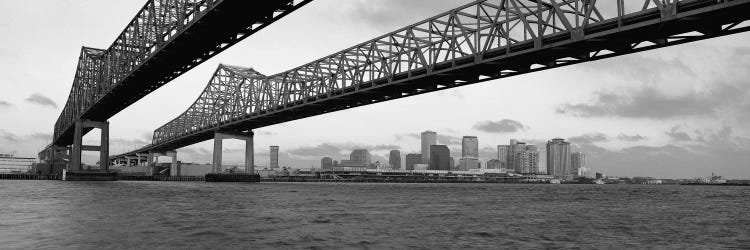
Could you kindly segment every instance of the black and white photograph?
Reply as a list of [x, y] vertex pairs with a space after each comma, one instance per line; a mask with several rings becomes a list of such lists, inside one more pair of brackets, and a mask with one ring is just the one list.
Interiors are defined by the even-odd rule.
[[72, 0], [0, 1], [0, 244], [0, 249], [750, 249], [750, 31], [750, 0]]

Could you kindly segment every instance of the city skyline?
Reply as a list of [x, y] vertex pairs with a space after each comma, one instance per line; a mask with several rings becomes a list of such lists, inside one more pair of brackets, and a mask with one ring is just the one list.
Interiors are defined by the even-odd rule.
[[[295, 121], [256, 130], [256, 160], [259, 165], [268, 165], [268, 145], [282, 145], [279, 162], [302, 166], [319, 165], [321, 151], [338, 155], [355, 148], [373, 148], [373, 158], [386, 163], [387, 146], [398, 145], [402, 155], [420, 152], [414, 132], [432, 129], [438, 132], [456, 160], [460, 159], [460, 138], [464, 135], [479, 136], [479, 158], [490, 159], [488, 152], [512, 138], [538, 145], [550, 138], [559, 137], [577, 142], [577, 151], [590, 152], [587, 164], [609, 174], [623, 176], [696, 177], [715, 173], [742, 178], [749, 178], [750, 146], [750, 88], [747, 83], [750, 49], [744, 43], [750, 36], [745, 33], [729, 36], [504, 79], [387, 102]], [[87, 4], [51, 2], [37, 6], [10, 2], [8, 8], [16, 10], [0, 17], [0, 32], [18, 35], [1, 37], [0, 64], [8, 73], [2, 84], [6, 91], [0, 94], [0, 152], [32, 157], [49, 142], [52, 125], [67, 97], [80, 46], [107, 47], [142, 4], [138, 2], [99, 1]], [[296, 12], [173, 81], [111, 119], [110, 148], [112, 153], [125, 152], [149, 143], [153, 130], [181, 113], [195, 100], [218, 63], [246, 65], [270, 74], [283, 71], [446, 10], [469, 1], [438, 1], [415, 10], [420, 1], [321, 1]], [[180, 160], [188, 162], [211, 162], [210, 141], [179, 149]], [[227, 140], [224, 148], [226, 164], [242, 164], [241, 143]], [[308, 43], [300, 44], [290, 37], [291, 31], [310, 38]], [[316, 27], [328, 27], [342, 31], [324, 35], [315, 33]], [[54, 47], [44, 37], [50, 34], [56, 35]], [[36, 18], [21, 23], [27, 13], [35, 13]], [[361, 123], [370, 133], [350, 126]], [[30, 43], [14, 37], [37, 38]], [[60, 13], [66, 13], [66, 22], [59, 22]], [[92, 132], [84, 140], [98, 137]], [[92, 155], [83, 155], [92, 164]], [[313, 18], [324, 14], [333, 18]], [[386, 8], [398, 9], [393, 12], [382, 11]]]

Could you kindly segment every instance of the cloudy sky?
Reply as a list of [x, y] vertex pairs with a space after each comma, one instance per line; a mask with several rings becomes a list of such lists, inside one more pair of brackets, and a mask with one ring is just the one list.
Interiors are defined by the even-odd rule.
[[[478, 136], [484, 160], [496, 157], [496, 145], [515, 139], [540, 144], [554, 137], [568, 138], [577, 150], [588, 154], [590, 167], [610, 175], [631, 176], [684, 177], [706, 176], [712, 172], [734, 178], [750, 178], [750, 70], [750, 33], [731, 36], [503, 79], [338, 112], [267, 127], [256, 130], [256, 156], [258, 165], [267, 165], [269, 144], [281, 146], [281, 164], [299, 167], [318, 166], [320, 157], [347, 158], [350, 150], [368, 147], [376, 160], [385, 161], [389, 149], [400, 149], [402, 154], [417, 152], [420, 148], [418, 134], [425, 130], [437, 131], [440, 142], [449, 145], [454, 156], [460, 155], [460, 137], [464, 135]], [[20, 156], [33, 156], [50, 141], [53, 126], [69, 94], [81, 45], [99, 48], [108, 47], [142, 5], [143, 1], [87, 0], [37, 0], [32, 4], [22, 1], [4, 1], [4, 13], [0, 17], [0, 85], [0, 153], [14, 153]], [[268, 75], [284, 71], [428, 17], [469, 1], [393, 0], [316, 0], [173, 81], [110, 119], [111, 152], [118, 153], [149, 144], [153, 130], [180, 114], [197, 98], [219, 63], [251, 67]], [[212, 143], [208, 141], [177, 150], [181, 161], [210, 163]], [[244, 145], [238, 141], [228, 141], [224, 143], [225, 164], [241, 164]], [[95, 131], [83, 139], [93, 144], [98, 135]], [[96, 156], [87, 153], [84, 157], [93, 164]]]

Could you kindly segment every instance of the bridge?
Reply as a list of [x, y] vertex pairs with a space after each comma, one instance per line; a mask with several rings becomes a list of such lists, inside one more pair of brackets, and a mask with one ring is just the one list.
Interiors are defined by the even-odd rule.
[[154, 132], [152, 144], [127, 153], [110, 157], [113, 161], [130, 163], [127, 157], [137, 156], [138, 162], [143, 155], [150, 163], [155, 155], [175, 153], [175, 149], [214, 138], [214, 171], [221, 171], [221, 141], [226, 138], [238, 138], [246, 141], [246, 171], [253, 172], [253, 129], [345, 109], [553, 68], [633, 53], [747, 31], [749, 27], [744, 22], [750, 19], [750, 0], [478, 0], [285, 72], [267, 76], [248, 67], [220, 65], [199, 98], [183, 113]]
[[[39, 153], [39, 158], [48, 162], [54, 162], [55, 155], [62, 153], [71, 159], [69, 171], [81, 171], [81, 151], [100, 151], [100, 168], [106, 170], [108, 166], [108, 119], [150, 93], [210, 58], [313, 0], [258, 0], [254, 1], [232, 0], [148, 0], [108, 49], [82, 47], [72, 87], [65, 106], [55, 124], [52, 143]], [[94, 128], [101, 129], [101, 146], [82, 145], [82, 136]]]

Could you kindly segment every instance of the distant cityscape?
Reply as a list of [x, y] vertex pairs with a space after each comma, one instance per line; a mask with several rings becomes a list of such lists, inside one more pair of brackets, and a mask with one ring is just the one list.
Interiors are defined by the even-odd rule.
[[[321, 169], [347, 168], [423, 170], [466, 171], [475, 171], [501, 173], [510, 173], [534, 175], [550, 175], [560, 178], [566, 179], [578, 177], [590, 177], [591, 171], [586, 165], [586, 154], [582, 152], [571, 152], [571, 144], [563, 139], [555, 138], [548, 141], [544, 149], [539, 149], [534, 145], [512, 139], [508, 145], [498, 145], [496, 158], [482, 162], [479, 157], [479, 139], [475, 136], [463, 136], [461, 146], [461, 157], [456, 161], [451, 155], [449, 146], [437, 143], [437, 133], [432, 131], [423, 131], [421, 135], [421, 152], [406, 154], [402, 165], [402, 154], [400, 150], [391, 150], [388, 156], [388, 163], [372, 162], [372, 156], [368, 149], [354, 149], [350, 154], [348, 159], [337, 160], [325, 155], [321, 160]], [[274, 162], [278, 163], [278, 151], [271, 150], [271, 169]]]

